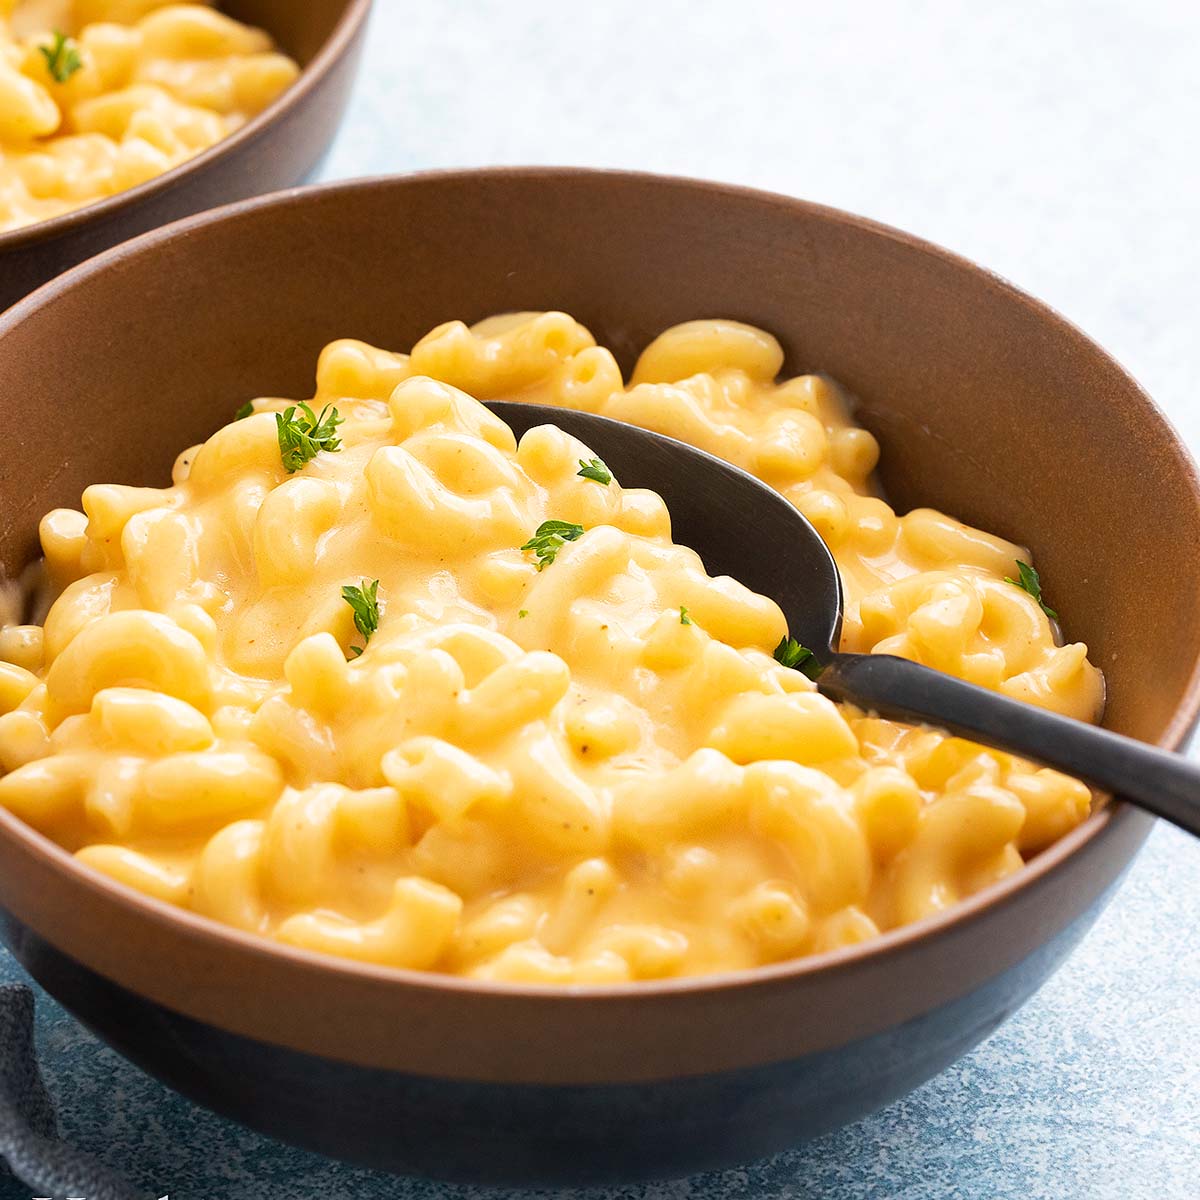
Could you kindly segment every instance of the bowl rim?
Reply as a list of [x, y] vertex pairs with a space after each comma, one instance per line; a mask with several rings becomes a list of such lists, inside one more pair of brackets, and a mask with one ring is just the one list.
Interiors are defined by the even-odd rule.
[[[4, 808], [0, 808], [0, 834], [56, 874], [144, 920], [217, 950], [227, 949], [312, 972], [385, 986], [542, 1002], [624, 1001], [638, 997], [694, 996], [796, 980], [851, 968], [950, 932], [992, 910], [1003, 907], [1078, 854], [1094, 849], [1146, 815], [1118, 798], [1098, 806], [1084, 822], [1031, 859], [1023, 868], [937, 914], [884, 932], [862, 943], [758, 967], [676, 978], [609, 984], [548, 985], [477, 980], [462, 976], [367, 963], [306, 950], [236, 928], [139, 892], [88, 866]], [[314, 197], [451, 182], [469, 186], [475, 180], [551, 181], [566, 180], [686, 188], [758, 203], [786, 204], [822, 221], [884, 239], [982, 279], [1072, 339], [1085, 343], [1121, 376], [1172, 447], [1192, 495], [1200, 506], [1200, 471], [1175, 427], [1131, 373], [1074, 323], [995, 272], [937, 244], [870, 218], [777, 192], [704, 179], [631, 170], [566, 166], [497, 166], [396, 173], [294, 187], [220, 206], [156, 228], [103, 252], [46, 283], [0, 314], [0, 350], [7, 331], [60, 294], [126, 259], [147, 254], [198, 229], [262, 211], [305, 206]], [[1170, 722], [1155, 745], [1177, 751], [1200, 722], [1200, 660], [1198, 656]]]
[[243, 125], [204, 150], [168, 170], [141, 183], [57, 216], [5, 231], [0, 229], [0, 262], [6, 252], [67, 236], [94, 221], [99, 223], [124, 208], [130, 208], [185, 183], [193, 175], [203, 171], [218, 158], [254, 143], [316, 88], [344, 56], [368, 18], [373, 0], [347, 0], [332, 32], [301, 71], [297, 79], [266, 107]]

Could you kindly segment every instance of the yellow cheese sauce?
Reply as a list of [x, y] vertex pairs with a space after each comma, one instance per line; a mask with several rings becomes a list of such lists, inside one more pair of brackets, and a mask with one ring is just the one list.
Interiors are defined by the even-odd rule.
[[156, 177], [222, 140], [266, 107], [297, 78], [299, 67], [276, 50], [269, 35], [225, 16], [204, 3], [174, 4], [156, 0], [0, 0], [0, 232], [16, 229], [83, 207]]
[[[783, 354], [769, 333], [729, 321], [703, 320], [671, 328], [646, 348], [629, 382], [583, 326], [559, 312], [442, 325], [405, 355], [341, 340], [322, 353], [310, 421], [288, 401], [267, 399], [177, 459], [169, 489], [98, 485], [85, 491], [82, 512], [55, 510], [41, 523], [47, 570], [56, 598], [42, 626], [8, 624], [0, 635], [0, 803], [98, 870], [158, 898], [291, 945], [386, 965], [547, 984], [621, 982], [746, 968], [855, 943], [937, 912], [1011, 872], [1087, 816], [1091, 798], [1084, 784], [930, 729], [909, 727], [834, 705], [772, 655], [787, 630], [778, 605], [727, 577], [709, 578], [695, 552], [671, 541], [669, 513], [657, 495], [590, 471], [591, 449], [547, 425], [520, 439], [476, 400], [502, 397], [583, 409], [672, 433], [749, 469], [791, 499], [826, 536], [847, 583], [846, 649], [897, 653], [1059, 712], [1094, 720], [1103, 684], [1081, 644], [1063, 646], [1037, 599], [1008, 581], [1028, 551], [927, 509], [897, 517], [871, 485], [879, 447], [852, 419], [836, 383], [814, 375], [777, 382]], [[568, 536], [535, 538], [545, 521], [563, 522]]]

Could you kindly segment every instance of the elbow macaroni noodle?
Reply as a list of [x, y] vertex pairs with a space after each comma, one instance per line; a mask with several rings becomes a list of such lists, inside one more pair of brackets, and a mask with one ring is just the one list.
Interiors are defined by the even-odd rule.
[[[899, 654], [1074, 717], [1096, 718], [1103, 686], [1082, 645], [1061, 645], [1036, 599], [1004, 580], [1025, 550], [926, 509], [899, 518], [872, 489], [877, 443], [851, 421], [838, 387], [818, 375], [777, 382], [783, 354], [768, 333], [728, 321], [697, 321], [668, 330], [645, 350], [627, 387], [611, 354], [566, 314], [545, 312], [440, 326], [406, 356], [343, 340], [321, 354], [314, 407], [337, 406], [341, 444], [289, 474], [282, 466], [275, 419], [288, 405], [270, 398], [177, 459], [171, 488], [89, 487], [81, 511], [55, 510], [41, 523], [46, 570], [58, 596], [42, 626], [9, 625], [0, 637], [0, 802], [94, 868], [152, 896], [284, 943], [371, 963], [545, 984], [621, 982], [744, 968], [843, 946], [939, 911], [1009, 873], [1086, 817], [1091, 797], [1084, 784], [928, 728], [911, 728], [830, 703], [804, 675], [773, 660], [786, 623], [777, 605], [728, 578], [709, 578], [694, 551], [672, 543], [668, 511], [655, 493], [580, 477], [591, 450], [549, 425], [520, 439], [473, 398], [507, 397], [587, 409], [681, 436], [755, 472], [795, 503], [827, 537], [847, 582], [847, 647]], [[364, 650], [340, 588], [378, 578], [381, 619]], [[543, 571], [522, 545], [548, 517], [585, 527]]]
[[[297, 63], [275, 50], [269, 35], [224, 16], [202, 3], [174, 4], [159, 0], [0, 0], [0, 232], [39, 222], [92, 203], [158, 176], [220, 141], [270, 104], [298, 75]], [[65, 53], [73, 55], [70, 65], [54, 74], [49, 57], [58, 33], [69, 35]]]

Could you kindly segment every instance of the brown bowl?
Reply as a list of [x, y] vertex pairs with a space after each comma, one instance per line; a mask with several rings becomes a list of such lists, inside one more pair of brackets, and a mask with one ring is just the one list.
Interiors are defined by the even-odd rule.
[[[792, 370], [826, 369], [862, 398], [864, 420], [884, 441], [885, 484], [900, 507], [929, 503], [1031, 546], [1052, 579], [1071, 637], [1086, 640], [1109, 678], [1108, 725], [1149, 742], [1175, 748], [1195, 723], [1200, 702], [1200, 488], [1187, 454], [1158, 410], [1128, 375], [1072, 325], [1001, 280], [942, 250], [871, 222], [787, 198], [705, 183], [620, 173], [533, 169], [450, 172], [321, 187], [239, 204], [154, 232], [86, 264], [0, 317], [0, 390], [8, 416], [0, 466], [0, 560], [13, 575], [35, 555], [37, 518], [97, 479], [163, 485], [177, 449], [205, 437], [249, 396], [310, 394], [318, 349], [342, 335], [403, 349], [436, 323], [508, 310], [560, 307], [577, 315], [630, 366], [635, 351], [673, 321], [721, 314], [760, 324], [780, 335]], [[1119, 802], [1102, 809], [1019, 873], [944, 914], [850, 949], [729, 976], [567, 991], [495, 985], [336, 961], [254, 938], [161, 904], [90, 871], [7, 813], [0, 813], [0, 900], [14, 953], [56, 997], [125, 1054], [194, 1098], [266, 1132], [330, 1153], [401, 1171], [494, 1182], [557, 1183], [674, 1175], [761, 1156], [863, 1115], [926, 1079], [995, 1028], [1052, 972], [1095, 918], [1152, 822]]]
[[146, 231], [217, 205], [284, 188], [310, 177], [319, 165], [342, 118], [360, 56], [371, 0], [225, 0], [220, 6], [228, 15], [268, 31], [282, 49], [304, 68], [297, 82], [250, 122], [206, 151], [158, 177], [86, 207], [33, 225], [0, 234], [0, 311], [55, 276], [94, 255]]

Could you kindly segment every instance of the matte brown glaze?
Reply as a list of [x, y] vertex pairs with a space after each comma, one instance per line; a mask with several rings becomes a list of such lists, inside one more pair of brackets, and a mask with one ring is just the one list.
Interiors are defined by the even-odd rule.
[[273, 104], [233, 135], [171, 171], [100, 202], [44, 222], [0, 234], [0, 311], [67, 269], [114, 245], [167, 223], [219, 205], [283, 188], [307, 178], [319, 163], [340, 122], [358, 63], [371, 0], [227, 0], [219, 6], [229, 15], [269, 31], [279, 45], [305, 68], [300, 79]]
[[[1032, 546], [1071, 637], [1086, 639], [1109, 678], [1111, 728], [1175, 747], [1194, 724], [1200, 699], [1200, 489], [1185, 450], [1139, 386], [1071, 324], [995, 277], [931, 245], [860, 219], [791, 199], [710, 184], [617, 173], [532, 169], [443, 173], [330, 186], [244, 203], [161, 230], [91, 262], [0, 317], [0, 382], [11, 438], [0, 454], [0, 559], [13, 574], [35, 554], [37, 518], [99, 479], [163, 485], [177, 449], [205, 437], [251, 395], [310, 396], [316, 354], [329, 339], [349, 335], [401, 350], [439, 321], [514, 309], [565, 308], [630, 364], [636, 351], [671, 322], [724, 314], [774, 330], [788, 349], [788, 370], [826, 369], [862, 397], [864, 419], [884, 440], [885, 481], [899, 505], [933, 504]], [[97, 972], [175, 1011], [252, 1038], [350, 1062], [454, 1079], [568, 1083], [652, 1080], [782, 1062], [889, 1028], [964, 995], [1023, 960], [1096, 904], [1144, 838], [1150, 819], [1118, 804], [1100, 812], [1021, 872], [944, 915], [855, 948], [738, 975], [571, 991], [493, 985], [344, 963], [258, 940], [135, 894], [88, 870], [6, 813], [0, 814], [0, 903], [45, 939]]]

